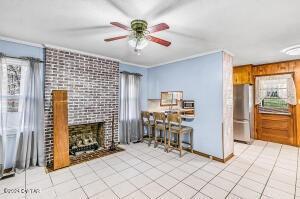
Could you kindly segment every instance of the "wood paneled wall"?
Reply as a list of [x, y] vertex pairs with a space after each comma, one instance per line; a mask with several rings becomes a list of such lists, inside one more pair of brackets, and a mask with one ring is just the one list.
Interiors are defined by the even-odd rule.
[[298, 102], [295, 109], [296, 113], [295, 115], [296, 123], [295, 128], [296, 126], [297, 138], [297, 145], [300, 146], [300, 95], [300, 60], [292, 60], [294, 61], [289, 61], [274, 63], [259, 65], [254, 66], [253, 69], [253, 74], [254, 76], [265, 75], [271, 75], [289, 73], [293, 73], [294, 75], [294, 79], [296, 88], [297, 96], [297, 102]]

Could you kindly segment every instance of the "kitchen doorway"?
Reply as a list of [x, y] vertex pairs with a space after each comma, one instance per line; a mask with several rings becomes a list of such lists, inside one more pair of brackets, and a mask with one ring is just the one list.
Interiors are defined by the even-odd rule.
[[285, 74], [281, 75], [277, 75], [259, 76], [255, 77], [255, 138], [261, 140], [291, 145], [297, 145], [297, 139], [295, 125], [295, 115], [296, 95], [296, 91], [294, 81], [293, 74]]

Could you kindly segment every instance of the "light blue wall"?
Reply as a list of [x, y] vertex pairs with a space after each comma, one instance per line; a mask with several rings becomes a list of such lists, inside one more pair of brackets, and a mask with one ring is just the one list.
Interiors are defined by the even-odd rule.
[[42, 60], [44, 60], [44, 52], [43, 48], [35, 47], [27, 45], [17, 43], [8, 41], [0, 40], [0, 53], [4, 53], [5, 55], [12, 56], [17, 56], [15, 57], [24, 56], [33, 57], [38, 58]]
[[195, 100], [196, 118], [191, 122], [185, 122], [186, 125], [191, 125], [194, 129], [194, 149], [201, 152], [221, 158], [223, 158], [222, 143], [222, 98], [223, 100], [222, 91], [222, 53], [220, 52], [188, 60], [182, 61], [148, 69], [148, 98], [154, 99], [152, 98], [160, 99], [160, 91], [183, 91], [183, 95], [184, 99]]
[[134, 73], [139, 73], [143, 75], [141, 79], [141, 94], [142, 102], [141, 106], [142, 110], [147, 110], [147, 103], [148, 95], [147, 97], [148, 91], [148, 72], [147, 68], [144, 68], [120, 63], [120, 71], [126, 71]]

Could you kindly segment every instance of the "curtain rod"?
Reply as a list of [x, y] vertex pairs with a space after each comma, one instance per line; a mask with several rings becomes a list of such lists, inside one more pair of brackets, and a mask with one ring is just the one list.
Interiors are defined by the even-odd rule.
[[30, 57], [19, 57], [6, 55], [0, 52], [0, 58], [3, 57], [17, 59], [26, 60], [30, 60], [31, 59], [36, 60], [41, 63], [44, 63], [44, 61], [42, 61], [38, 58]]
[[132, 75], [143, 76], [142, 74], [138, 73], [134, 73], [126, 71], [121, 71], [120, 73], [128, 74]]

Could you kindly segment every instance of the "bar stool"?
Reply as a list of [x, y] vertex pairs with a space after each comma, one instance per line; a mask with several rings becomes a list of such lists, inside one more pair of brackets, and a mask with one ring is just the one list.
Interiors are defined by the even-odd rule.
[[[189, 148], [192, 153], [193, 153], [193, 128], [188, 126], [185, 126], [181, 125], [182, 121], [180, 114], [170, 114], [167, 116], [168, 124], [168, 132], [169, 130], [168, 139], [168, 148], [167, 150], [168, 152], [173, 149], [178, 150], [180, 154], [180, 157], [182, 157], [182, 141], [183, 135], [188, 134], [189, 134], [190, 140], [189, 144], [185, 142], [183, 143], [189, 145]], [[177, 142], [172, 142], [173, 146], [171, 145], [171, 141], [172, 135], [177, 137]]]
[[158, 145], [159, 144], [164, 146], [166, 152], [167, 148], [167, 139], [166, 122], [166, 117], [164, 113], [159, 112], [155, 112], [153, 113], [154, 121], [154, 147], [156, 148]]
[[[148, 146], [150, 146], [154, 136], [153, 135], [153, 130], [154, 126], [153, 121], [150, 120], [151, 114], [150, 116], [150, 112], [146, 111], [142, 111], [141, 113], [142, 125], [143, 141], [146, 140], [148, 141]], [[145, 135], [145, 128], [147, 132]]]

